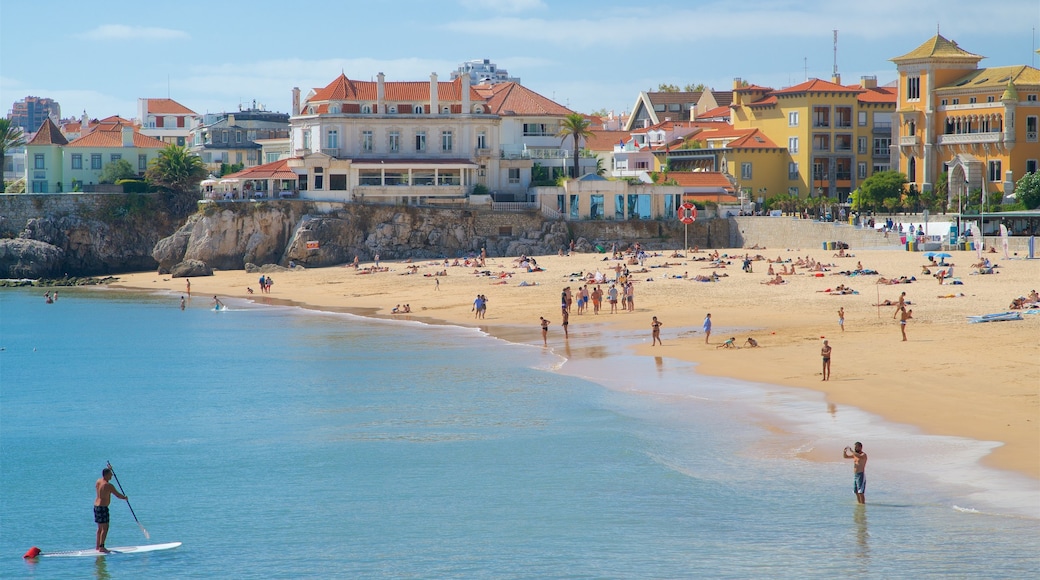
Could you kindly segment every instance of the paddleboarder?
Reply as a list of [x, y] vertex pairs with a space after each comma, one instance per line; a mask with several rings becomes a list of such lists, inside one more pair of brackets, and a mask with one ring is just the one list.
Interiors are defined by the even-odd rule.
[[120, 499], [128, 501], [128, 497], [120, 492], [110, 482], [113, 475], [111, 468], [107, 467], [102, 470], [102, 477], [96, 481], [96, 498], [94, 504], [94, 518], [98, 526], [96, 534], [96, 551], [108, 553], [105, 543], [109, 529], [109, 506], [112, 494]]

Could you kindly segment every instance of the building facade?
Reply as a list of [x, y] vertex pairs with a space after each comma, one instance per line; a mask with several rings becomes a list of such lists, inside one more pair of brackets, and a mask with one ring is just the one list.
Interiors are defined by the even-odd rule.
[[1040, 116], [1040, 69], [1024, 65], [978, 68], [983, 57], [966, 51], [953, 42], [937, 34], [907, 54], [892, 59], [898, 70], [898, 169], [907, 175], [908, 181], [921, 191], [933, 190], [943, 173], [947, 172], [949, 208], [957, 208], [962, 195], [978, 190], [989, 193], [1002, 192], [1007, 196], [1013, 192], [1015, 182], [1028, 173], [1037, 171], [1040, 148], [1038, 140], [1038, 120]]
[[469, 74], [470, 78], [474, 84], [484, 84], [491, 85], [506, 82], [510, 82], [520, 84], [521, 80], [519, 77], [513, 77], [504, 69], [499, 68], [496, 64], [487, 59], [467, 61], [459, 65], [457, 69], [451, 73], [450, 79], [453, 81], [465, 74]]
[[22, 128], [23, 132], [28, 136], [41, 127], [45, 119], [50, 118], [57, 123], [61, 117], [60, 104], [52, 99], [33, 96], [28, 96], [23, 99], [15, 102], [8, 116], [12, 123]]
[[155, 138], [165, 143], [185, 147], [189, 141], [189, 134], [193, 120], [197, 115], [194, 111], [169, 98], [139, 98], [136, 122], [142, 134]]
[[289, 114], [253, 108], [231, 113], [209, 114], [194, 119], [189, 132], [189, 150], [201, 157], [208, 170], [212, 172], [219, 172], [221, 164], [240, 164], [247, 168], [278, 159], [265, 159], [262, 154], [263, 142], [289, 139]]

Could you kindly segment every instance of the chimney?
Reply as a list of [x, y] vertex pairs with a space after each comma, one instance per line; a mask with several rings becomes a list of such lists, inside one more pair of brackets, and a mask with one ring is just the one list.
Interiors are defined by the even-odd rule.
[[228, 114], [227, 117], [227, 125], [229, 128], [234, 126], [236, 121], [235, 116], [234, 114]]
[[300, 101], [300, 91], [299, 87], [293, 87], [292, 92], [292, 116], [298, 116], [300, 113], [301, 102]]
[[385, 81], [385, 77], [384, 73], [380, 72], [377, 75], [377, 95], [376, 112], [379, 114], [385, 113], [384, 101], [385, 89], [384, 85]]
[[121, 126], [121, 141], [122, 147], [134, 147], [133, 131], [133, 127], [125, 125]]
[[840, 73], [834, 72], [831, 78], [832, 83], [840, 85], [841, 83], [841, 77]]
[[435, 115], [439, 113], [438, 79], [438, 75], [435, 73], [431, 73], [430, 78], [430, 114]]
[[461, 91], [462, 95], [461, 98], [462, 102], [461, 109], [462, 114], [471, 114], [470, 77], [468, 71], [461, 76]]
[[739, 90], [743, 85], [743, 80], [739, 77], [735, 77], [733, 80], [733, 97], [732, 101], [733, 105], [738, 106], [742, 106], [742, 97]]
[[877, 89], [877, 76], [861, 76], [861, 86], [866, 89]]

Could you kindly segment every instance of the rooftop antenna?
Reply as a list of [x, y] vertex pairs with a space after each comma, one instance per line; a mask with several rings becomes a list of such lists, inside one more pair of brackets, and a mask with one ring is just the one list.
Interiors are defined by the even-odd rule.
[[803, 64], [804, 80], [806, 81], [808, 80], [807, 65], [807, 57], [803, 57]]
[[171, 98], [170, 76], [168, 73], [168, 99]]
[[838, 31], [836, 28], [833, 32], [833, 67], [832, 76], [837, 77], [838, 73], [837, 58], [838, 44], [837, 46], [838, 38]]

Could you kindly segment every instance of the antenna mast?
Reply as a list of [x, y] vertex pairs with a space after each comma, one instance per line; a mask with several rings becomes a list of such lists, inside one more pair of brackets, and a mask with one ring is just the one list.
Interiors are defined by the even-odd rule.
[[838, 40], [838, 30], [834, 28], [833, 33], [833, 54], [834, 52], [833, 61], [833, 70], [832, 75], [836, 77], [838, 74], [837, 56], [838, 48], [837, 44]]

